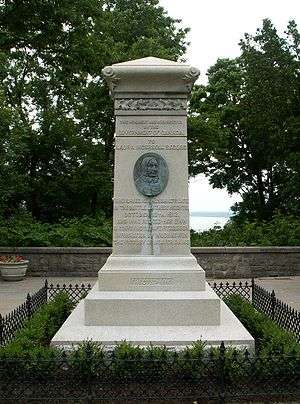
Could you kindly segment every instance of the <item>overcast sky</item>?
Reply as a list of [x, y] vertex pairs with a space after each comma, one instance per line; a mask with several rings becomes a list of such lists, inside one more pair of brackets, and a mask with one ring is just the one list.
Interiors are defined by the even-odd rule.
[[[239, 55], [239, 48], [238, 43], [245, 32], [252, 34], [260, 27], [264, 18], [270, 18], [280, 32], [284, 31], [289, 20], [294, 18], [299, 25], [300, 21], [300, 0], [205, 0], [160, 0], [160, 4], [166, 9], [171, 17], [182, 19], [182, 25], [191, 29], [188, 38], [190, 45], [186, 56], [187, 62], [199, 68], [201, 72], [201, 82], [205, 81], [205, 74], [208, 68], [216, 62], [217, 58], [229, 57], [231, 58]], [[212, 190], [205, 178], [198, 178], [190, 181], [190, 211], [226, 211], [239, 198], [235, 196], [230, 198], [225, 190]]]

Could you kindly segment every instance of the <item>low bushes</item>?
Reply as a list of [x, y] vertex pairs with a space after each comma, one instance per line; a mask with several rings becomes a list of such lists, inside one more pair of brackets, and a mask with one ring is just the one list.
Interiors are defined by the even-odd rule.
[[280, 353], [289, 354], [296, 352], [300, 355], [300, 345], [294, 335], [282, 329], [278, 326], [269, 318], [264, 314], [259, 312], [247, 301], [238, 295], [230, 295], [224, 299], [225, 302], [246, 328], [255, 339], [257, 349], [261, 355], [282, 354]]
[[50, 302], [41, 307], [26, 323], [22, 329], [16, 332], [15, 339], [4, 347], [0, 348], [0, 358], [22, 358], [30, 356], [33, 357], [41, 355], [47, 357], [51, 356], [55, 352], [49, 346], [51, 339], [72, 311], [73, 305], [67, 294], [68, 293], [61, 292]]
[[56, 298], [36, 312], [11, 343], [0, 349], [0, 372], [5, 380], [33, 378], [37, 377], [45, 382], [59, 380], [74, 380], [84, 384], [90, 380], [97, 380], [108, 383], [128, 382], [135, 383], [180, 383], [201, 383], [205, 381], [216, 384], [222, 381], [229, 384], [248, 383], [249, 377], [253, 377], [262, 383], [266, 380], [280, 380], [284, 384], [291, 376], [297, 377], [299, 370], [300, 350], [296, 340], [292, 335], [282, 330], [263, 314], [259, 313], [246, 301], [235, 295], [226, 298], [226, 302], [259, 343], [259, 354], [251, 358], [249, 353], [231, 348], [218, 347], [207, 349], [205, 342], [197, 341], [190, 347], [177, 353], [162, 347], [151, 346], [144, 348], [123, 342], [110, 352], [105, 351], [101, 344], [86, 341], [66, 355], [63, 351], [49, 347], [50, 340], [71, 312], [72, 304], [66, 293], [60, 293]]

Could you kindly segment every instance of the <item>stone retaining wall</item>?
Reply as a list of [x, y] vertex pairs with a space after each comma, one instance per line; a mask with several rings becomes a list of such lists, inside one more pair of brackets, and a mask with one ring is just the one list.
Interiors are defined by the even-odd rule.
[[[216, 278], [242, 278], [276, 276], [287, 276], [300, 275], [300, 247], [198, 247], [192, 248], [192, 252], [196, 257], [200, 265], [205, 269], [207, 277]], [[30, 260], [29, 275], [34, 276], [96, 276], [97, 272], [104, 264], [107, 258], [111, 252], [111, 248], [93, 248], [36, 247], [10, 248], [1, 247], [0, 250], [0, 255], [9, 254], [20, 254]]]

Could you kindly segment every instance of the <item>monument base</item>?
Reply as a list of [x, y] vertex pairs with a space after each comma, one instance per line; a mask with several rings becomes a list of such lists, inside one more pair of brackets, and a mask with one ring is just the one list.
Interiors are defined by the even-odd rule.
[[89, 293], [84, 300], [85, 318], [85, 325], [90, 326], [108, 326], [112, 325], [125, 326], [180, 326], [203, 325], [216, 325], [220, 324], [220, 300], [214, 291], [207, 285], [206, 290], [202, 291], [99, 291], [97, 282], [94, 287]]
[[197, 262], [196, 258], [191, 254], [183, 256], [120, 256], [112, 254], [108, 258], [105, 264], [98, 273], [98, 290], [105, 291], [201, 291], [205, 291], [205, 272]]
[[86, 340], [90, 340], [102, 343], [105, 349], [110, 350], [119, 343], [125, 340], [134, 345], [146, 346], [151, 344], [159, 346], [165, 346], [170, 349], [174, 349], [181, 350], [198, 340], [206, 341], [207, 346], [219, 346], [222, 341], [227, 345], [239, 348], [239, 349], [246, 348], [252, 352], [254, 348], [254, 339], [224, 303], [217, 297], [220, 301], [220, 325], [204, 325], [158, 326], [124, 325], [120, 326], [106, 325], [85, 325], [85, 320], [84, 301], [81, 301], [57, 333], [52, 340], [51, 345], [66, 349], [70, 349]]

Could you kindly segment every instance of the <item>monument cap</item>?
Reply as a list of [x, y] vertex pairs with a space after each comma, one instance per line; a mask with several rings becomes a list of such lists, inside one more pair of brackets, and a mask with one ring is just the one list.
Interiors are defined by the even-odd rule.
[[117, 93], [137, 93], [141, 92], [162, 93], [179, 93], [188, 94], [191, 90], [194, 83], [197, 79], [200, 73], [198, 69], [187, 64], [175, 62], [170, 60], [162, 59], [154, 57], [147, 57], [122, 63], [113, 64], [112, 66], [108, 66], [103, 69], [102, 73], [109, 86], [111, 94], [117, 96]]

